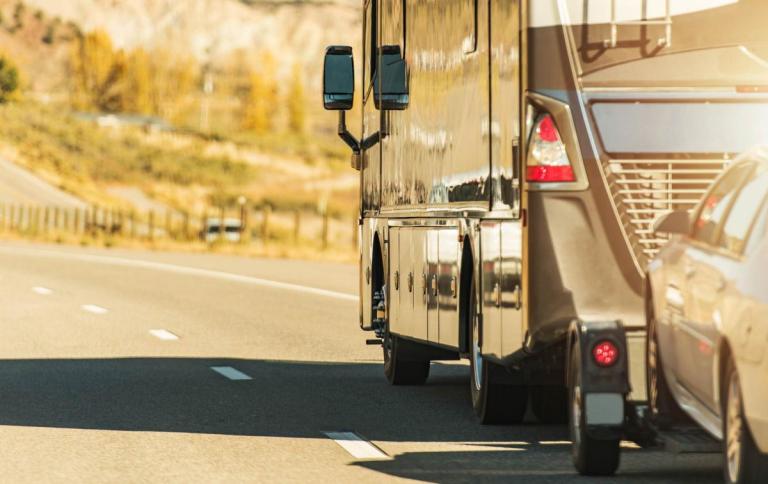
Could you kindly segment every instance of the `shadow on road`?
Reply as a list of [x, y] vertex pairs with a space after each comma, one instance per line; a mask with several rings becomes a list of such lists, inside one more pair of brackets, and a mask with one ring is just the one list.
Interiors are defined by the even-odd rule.
[[700, 456], [692, 461], [689, 455], [684, 463], [657, 453], [635, 450], [625, 451], [622, 457], [624, 464], [616, 476], [605, 478], [590, 478], [577, 475], [570, 462], [570, 446], [530, 446], [491, 451], [405, 453], [390, 461], [375, 461], [359, 462], [355, 465], [393, 476], [424, 481], [450, 484], [467, 483], [511, 483], [518, 482], [533, 483], [568, 482], [591, 483], [595, 482], [646, 483], [716, 483], [722, 481], [721, 472], [718, 465]]
[[[519, 437], [507, 427], [483, 427], [476, 424], [469, 404], [467, 368], [434, 363], [429, 383], [422, 387], [390, 387], [385, 382], [380, 364], [180, 358], [132, 358], [128, 359], [98, 359], [0, 360], [0, 425], [10, 425], [119, 430], [141, 430], [219, 434], [317, 438], [323, 430], [354, 430], [373, 440], [398, 441], [508, 441]], [[231, 366], [253, 377], [251, 381], [231, 381], [211, 370], [211, 366]], [[542, 438], [563, 438], [563, 429], [554, 427], [544, 429]]]
[[[435, 364], [428, 384], [423, 387], [389, 387], [384, 380], [380, 363], [333, 363], [206, 358], [134, 358], [130, 359], [98, 359], [4, 360], [0, 362], [0, 425], [133, 431], [148, 431], [304, 438], [322, 438], [322, 431], [354, 431], [373, 441], [398, 443], [423, 442], [445, 447], [447, 452], [404, 452], [391, 461], [359, 462], [352, 464], [390, 475], [437, 482], [496, 481], [511, 482], [524, 477], [528, 481], [548, 482], [555, 478], [576, 478], [570, 463], [566, 428], [558, 426], [525, 425], [510, 427], [492, 427], [477, 425], [469, 403], [467, 367]], [[677, 475], [673, 464], [667, 469], [645, 465], [649, 452], [631, 452], [624, 455], [636, 464], [623, 481], [638, 477], [644, 480], [679, 482], [689, 479], [690, 473]], [[209, 369], [213, 366], [232, 366], [253, 378], [247, 381], [231, 381]], [[711, 462], [690, 479], [703, 482], [718, 474]], [[477, 449], [455, 452], [449, 443], [472, 443], [461, 449]]]

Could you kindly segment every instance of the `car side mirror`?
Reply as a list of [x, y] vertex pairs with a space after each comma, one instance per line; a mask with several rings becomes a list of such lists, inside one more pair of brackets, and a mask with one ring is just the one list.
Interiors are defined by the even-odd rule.
[[672, 211], [661, 215], [653, 222], [653, 232], [660, 234], [678, 234], [682, 235], [690, 233], [691, 227], [691, 218], [688, 211]]
[[331, 46], [326, 49], [324, 63], [323, 86], [323, 101], [325, 110], [337, 110], [344, 111], [352, 109], [354, 101], [354, 86], [355, 80], [353, 55], [353, 51], [352, 47], [346, 46]]
[[399, 45], [387, 45], [381, 47], [380, 70], [377, 74], [374, 80], [374, 101], [376, 109], [383, 110], [406, 110], [409, 104], [409, 90], [406, 63], [404, 59]]

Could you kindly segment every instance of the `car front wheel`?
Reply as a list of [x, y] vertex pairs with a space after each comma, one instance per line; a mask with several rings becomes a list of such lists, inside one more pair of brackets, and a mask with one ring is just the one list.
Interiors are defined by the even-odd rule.
[[723, 417], [724, 475], [726, 483], [763, 483], [768, 473], [768, 456], [760, 452], [755, 443], [746, 421], [743, 410], [742, 387], [733, 361], [729, 361], [724, 380], [723, 392], [725, 397], [723, 401]]

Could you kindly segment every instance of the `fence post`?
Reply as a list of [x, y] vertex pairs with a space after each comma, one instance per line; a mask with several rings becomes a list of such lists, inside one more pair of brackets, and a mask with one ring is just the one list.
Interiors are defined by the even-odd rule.
[[184, 210], [182, 217], [182, 229], [183, 233], [182, 237], [184, 241], [191, 241], [190, 230], [190, 216], [188, 212]]
[[301, 229], [301, 213], [298, 209], [294, 211], [293, 230], [293, 243], [297, 245], [300, 239]]
[[322, 246], [323, 250], [327, 250], [329, 241], [329, 218], [328, 211], [324, 210], [322, 214]]
[[61, 212], [61, 232], [65, 232], [69, 231], [69, 212], [65, 207]]
[[175, 237], [173, 236], [172, 229], [172, 214], [170, 210], [166, 208], [165, 219], [165, 235], [167, 239], [174, 239]]
[[47, 234], [49, 232], [51, 223], [51, 208], [47, 205], [44, 210], [43, 232], [43, 233]]
[[220, 241], [224, 241], [225, 237], [225, 223], [226, 211], [224, 206], [222, 205], [220, 209], [219, 218], [219, 239]]
[[269, 227], [271, 211], [272, 209], [270, 205], [266, 205], [263, 210], [263, 215], [261, 231], [261, 237], [263, 242], [266, 243], [269, 237]]
[[154, 240], [155, 224], [155, 214], [153, 210], [150, 210], [148, 216], [148, 238], [149, 242]]

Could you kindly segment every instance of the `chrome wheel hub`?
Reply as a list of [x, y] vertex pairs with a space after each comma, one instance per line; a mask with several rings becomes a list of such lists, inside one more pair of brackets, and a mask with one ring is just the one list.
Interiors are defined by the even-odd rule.
[[479, 344], [479, 327], [476, 318], [473, 325], [472, 353], [473, 371], [473, 383], [476, 390], [480, 392], [482, 379], [483, 361]]
[[571, 435], [573, 442], [577, 447], [580, 443], [581, 417], [581, 392], [580, 385], [578, 385], [573, 388], [573, 392], [571, 410]]
[[742, 433], [744, 430], [742, 426], [740, 388], [738, 379], [735, 373], [734, 373], [729, 384], [727, 405], [726, 424], [726, 458], [728, 470], [728, 474], [731, 481], [737, 483], [740, 471], [742, 450]]

